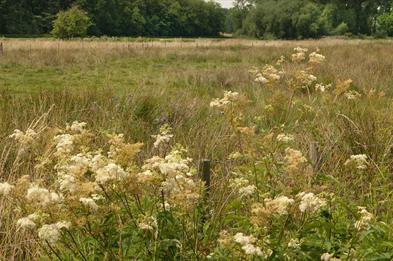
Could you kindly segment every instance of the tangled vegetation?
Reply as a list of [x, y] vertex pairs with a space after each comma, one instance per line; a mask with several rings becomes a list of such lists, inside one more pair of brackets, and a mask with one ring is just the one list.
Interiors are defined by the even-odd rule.
[[392, 0], [348, 0], [344, 1], [340, 0], [234, 0], [235, 5], [229, 12], [229, 17], [227, 27], [237, 34], [267, 39], [275, 38], [294, 39], [313, 38], [330, 35], [346, 35], [350, 36], [355, 35], [392, 36]]
[[[319, 76], [327, 59], [320, 50], [297, 47], [291, 55], [278, 57], [274, 63], [252, 68], [249, 72], [249, 84], [254, 89], [262, 89], [265, 95], [257, 98], [251, 94], [228, 90], [220, 97], [205, 101], [212, 115], [221, 119], [227, 132], [218, 138], [232, 149], [223, 152], [221, 159], [213, 161], [212, 182], [208, 188], [197, 175], [198, 158], [191, 159], [188, 155], [193, 146], [176, 143], [175, 124], [163, 123], [158, 133], [142, 143], [127, 135], [104, 130], [92, 131], [87, 123], [75, 121], [62, 127], [45, 125], [52, 112], [45, 114], [24, 130], [16, 130], [8, 135], [9, 146], [4, 149], [1, 181], [0, 188], [0, 199], [4, 208], [1, 214], [9, 233], [17, 234], [26, 239], [23, 243], [21, 257], [34, 257], [33, 248], [49, 259], [70, 260], [204, 260], [389, 260], [393, 258], [391, 177], [389, 169], [391, 161], [391, 142], [382, 143], [387, 130], [382, 124], [390, 121], [391, 107], [365, 107], [370, 103], [377, 104], [385, 99], [385, 92], [371, 89], [367, 92], [354, 85], [351, 79], [325, 80]], [[363, 120], [368, 117], [380, 126], [369, 125]], [[255, 114], [249, 112], [262, 103], [262, 110]]]

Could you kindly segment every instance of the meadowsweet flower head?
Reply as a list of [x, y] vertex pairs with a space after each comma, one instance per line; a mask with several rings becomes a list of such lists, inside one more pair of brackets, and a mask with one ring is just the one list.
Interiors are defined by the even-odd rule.
[[294, 141], [294, 136], [289, 134], [278, 134], [276, 138], [277, 140], [277, 141], [285, 143], [288, 143]]
[[157, 230], [158, 226], [157, 219], [155, 217], [151, 216], [144, 216], [140, 222], [139, 221], [138, 227], [143, 230], [146, 230], [153, 231]]
[[157, 148], [162, 144], [164, 143], [165, 144], [169, 143], [169, 141], [173, 138], [172, 129], [167, 123], [160, 128], [160, 133], [157, 135], [152, 135], [152, 137], [156, 139], [154, 143], [154, 147]]
[[60, 190], [62, 191], [66, 191], [72, 194], [76, 191], [77, 187], [77, 181], [74, 176], [70, 175], [62, 175], [58, 177], [59, 187]]
[[335, 259], [334, 254], [327, 253], [323, 253], [325, 254], [322, 254], [320, 259], [322, 260], [320, 261], [339, 261], [342, 259], [336, 258]]
[[264, 110], [267, 112], [272, 112], [274, 109], [273, 105], [269, 104], [264, 106]]
[[229, 180], [229, 187], [237, 190], [237, 191], [241, 197], [245, 197], [250, 196], [257, 190], [257, 187], [254, 185], [250, 185], [248, 180], [242, 177], [238, 177]]
[[284, 215], [288, 214], [288, 207], [294, 203], [294, 200], [289, 198], [285, 196], [280, 196], [274, 199], [270, 199], [268, 198], [264, 200], [265, 204], [265, 207], [270, 213], [280, 215]]
[[243, 250], [246, 255], [253, 255], [267, 257], [271, 255], [271, 250], [264, 251], [259, 247], [255, 245], [257, 239], [253, 236], [247, 236], [242, 233], [237, 233], [233, 238], [233, 240], [237, 243], [241, 245], [241, 249]]
[[294, 203], [294, 200], [289, 198], [285, 196], [280, 196], [274, 199], [266, 198], [263, 203], [256, 203], [252, 204], [251, 209], [251, 220], [253, 224], [260, 225], [265, 225], [274, 216], [280, 216], [288, 214], [289, 207]]
[[230, 246], [232, 241], [232, 237], [227, 230], [222, 230], [221, 232], [220, 230], [218, 241], [219, 245], [224, 248]]
[[347, 79], [349, 80], [342, 81], [338, 81], [338, 83], [336, 85], [335, 91], [336, 95], [340, 95], [344, 93], [349, 90], [349, 89], [351, 86], [353, 82], [351, 79]]
[[367, 155], [363, 154], [359, 154], [357, 155], [351, 155], [349, 159], [343, 164], [346, 166], [353, 166], [360, 170], [363, 170], [367, 168], [368, 164], [367, 158], [368, 159]]
[[108, 159], [99, 152], [96, 152], [92, 157], [89, 162], [90, 163], [90, 167], [92, 171], [96, 172], [97, 170], [102, 168], [108, 164]]
[[252, 255], [263, 256], [263, 253], [260, 247], [255, 246], [252, 244], [247, 244], [242, 246], [242, 250], [244, 251], [246, 255]]
[[66, 129], [68, 131], [70, 131], [74, 133], [78, 133], [80, 134], [85, 132], [86, 131], [85, 127], [87, 126], [87, 123], [83, 122], [74, 121], [71, 125], [67, 124]]
[[96, 171], [96, 175], [95, 179], [97, 183], [102, 184], [104, 184], [108, 182], [117, 180], [121, 180], [127, 177], [128, 173], [125, 171], [119, 166], [113, 163], [111, 163]]
[[71, 225], [70, 222], [61, 221], [53, 224], [46, 224], [41, 227], [38, 231], [38, 237], [42, 240], [47, 242], [52, 245], [56, 244], [59, 239], [60, 239], [61, 233], [61, 229], [69, 229]]
[[15, 132], [8, 137], [15, 139], [19, 144], [26, 146], [31, 144], [35, 141], [37, 134], [34, 130], [29, 128], [29, 129], [26, 130], [26, 132], [21, 131], [17, 129], [13, 131]]
[[164, 158], [154, 156], [150, 159], [146, 160], [141, 172], [137, 174], [138, 181], [142, 183], [152, 183], [159, 186], [165, 195], [165, 197], [170, 205], [174, 207], [179, 205], [183, 208], [188, 208], [192, 206], [199, 197], [201, 183], [193, 179], [195, 173], [195, 169], [190, 167], [192, 159], [184, 157], [186, 150], [178, 146], [173, 148], [171, 152]]
[[373, 218], [373, 215], [367, 211], [368, 210], [364, 207], [360, 207], [359, 205], [358, 210], [359, 215], [360, 213], [360, 218], [355, 224], [355, 228], [360, 231], [363, 230], [368, 230], [370, 227], [371, 222]]
[[271, 65], [265, 65], [262, 70], [262, 74], [270, 81], [268, 82], [275, 82], [281, 79], [281, 76], [285, 73], [281, 71], [280, 71], [273, 66]]
[[255, 237], [251, 235], [252, 236], [247, 236], [242, 233], [237, 233], [234, 237], [234, 241], [242, 245], [244, 245], [251, 244], [256, 242], [256, 238]]
[[308, 52], [308, 49], [307, 48], [303, 48], [298, 46], [299, 47], [295, 47], [294, 50], [296, 52], [304, 52], [304, 53]]
[[326, 205], [326, 201], [322, 199], [321, 199], [313, 193], [308, 193], [302, 192], [297, 195], [301, 200], [299, 207], [300, 211], [303, 212], [307, 212], [314, 213], [318, 211], [318, 210]]
[[292, 61], [295, 62], [300, 62], [305, 60], [306, 58], [306, 52], [308, 52], [308, 49], [299, 47], [295, 47], [297, 48], [294, 48], [295, 53], [293, 54], [292, 55]]
[[239, 188], [239, 193], [241, 197], [245, 197], [250, 196], [256, 191], [257, 187], [254, 185], [250, 185], [243, 187]]
[[300, 62], [305, 60], [306, 58], [306, 54], [302, 52], [300, 52], [292, 54], [292, 61], [295, 62]]
[[235, 160], [240, 159], [244, 156], [239, 152], [238, 151], [231, 153], [228, 157], [229, 160]]
[[98, 210], [98, 206], [93, 198], [82, 198], [84, 197], [80, 198], [79, 200], [84, 206], [88, 208], [92, 211], [94, 212]]
[[255, 79], [254, 81], [258, 83], [265, 84], [272, 83], [276, 82], [280, 80], [284, 74], [284, 72], [282, 71], [280, 71], [273, 66], [271, 65], [265, 65], [262, 69], [261, 71], [256, 70], [254, 74], [255, 74]]
[[276, 65], [278, 66], [282, 65], [286, 60], [285, 56], [282, 56], [277, 60]]
[[41, 205], [42, 206], [46, 206], [53, 203], [57, 203], [60, 202], [61, 198], [58, 194], [54, 192], [50, 192], [50, 191], [44, 188], [41, 188], [35, 185], [32, 185], [27, 191], [26, 199], [35, 204]]
[[261, 73], [258, 73], [256, 76], [255, 80], [254, 81], [258, 83], [265, 84], [269, 83], [269, 80], [264, 77]]
[[323, 63], [325, 61], [326, 57], [316, 52], [313, 52], [309, 54], [309, 63], [313, 65], [317, 65]]
[[288, 248], [296, 249], [300, 249], [301, 248], [301, 244], [302, 244], [301, 240], [300, 240], [296, 238], [294, 240], [292, 237], [288, 243]]
[[238, 92], [226, 91], [224, 93], [224, 97], [220, 99], [218, 98], [212, 100], [210, 104], [210, 107], [216, 107], [220, 109], [224, 109], [231, 105], [235, 104], [239, 99], [239, 94]]
[[12, 190], [15, 186], [13, 185], [11, 185], [7, 182], [3, 182], [5, 183], [0, 183], [0, 194], [1, 196], [5, 196], [9, 195]]
[[123, 134], [108, 134], [109, 140], [110, 148], [108, 152], [108, 158], [115, 162], [114, 163], [118, 164], [122, 166], [128, 166], [132, 165], [133, 160], [140, 151], [143, 145], [143, 143], [129, 143], [125, 142], [125, 139]]
[[286, 163], [286, 168], [289, 174], [290, 173], [295, 173], [299, 171], [307, 162], [307, 160], [300, 151], [293, 149], [288, 147], [285, 151], [285, 158], [284, 158], [287, 164]]
[[300, 88], [305, 89], [310, 87], [319, 79], [314, 75], [309, 73], [309, 72], [302, 70], [300, 70], [295, 72], [293, 80], [294, 79], [295, 81], [293, 82], [297, 84], [294, 84], [294, 88]]
[[62, 155], [71, 153], [74, 148], [74, 136], [70, 134], [62, 134], [55, 136], [54, 139], [56, 146], [56, 155]]
[[315, 85], [315, 90], [323, 93], [324, 92], [331, 88], [332, 85], [331, 84], [325, 85], [321, 83], [319, 83]]
[[17, 224], [18, 227], [26, 229], [32, 229], [36, 227], [36, 225], [33, 220], [29, 217], [24, 217], [19, 219], [18, 219], [16, 224]]
[[347, 92], [343, 95], [349, 100], [354, 100], [361, 97], [361, 94], [358, 92], [354, 90], [351, 90]]

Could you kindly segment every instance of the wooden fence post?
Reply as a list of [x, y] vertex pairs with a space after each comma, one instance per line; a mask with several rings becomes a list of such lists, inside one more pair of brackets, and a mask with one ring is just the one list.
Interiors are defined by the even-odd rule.
[[321, 158], [319, 148], [319, 143], [317, 142], [310, 142], [309, 147], [309, 156], [313, 169], [314, 173], [315, 173], [319, 170], [321, 162]]
[[3, 48], [3, 44], [4, 43], [0, 42], [0, 55], [3, 55], [4, 49]]
[[211, 164], [210, 160], [206, 159], [203, 159], [200, 163], [199, 170], [199, 174], [201, 178], [205, 183], [206, 189], [208, 193], [210, 191], [211, 179]]

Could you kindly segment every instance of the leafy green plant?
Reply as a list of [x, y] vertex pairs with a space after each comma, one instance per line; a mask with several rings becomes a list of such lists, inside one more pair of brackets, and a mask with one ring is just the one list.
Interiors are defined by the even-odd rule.
[[393, 12], [389, 12], [391, 13], [386, 13], [382, 15], [377, 18], [377, 33], [381, 35], [392, 36], [393, 36]]
[[65, 39], [77, 37], [82, 37], [86, 36], [88, 28], [92, 25], [91, 21], [87, 13], [81, 9], [77, 5], [65, 11], [61, 11], [57, 14], [57, 18], [54, 20], [53, 25], [52, 35], [57, 38]]

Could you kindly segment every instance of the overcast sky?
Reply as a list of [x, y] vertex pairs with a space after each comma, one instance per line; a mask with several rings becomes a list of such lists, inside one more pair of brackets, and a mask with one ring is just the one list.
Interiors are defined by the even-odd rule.
[[232, 7], [232, 4], [233, 0], [217, 0], [215, 1], [219, 2], [222, 6], [227, 8]]

